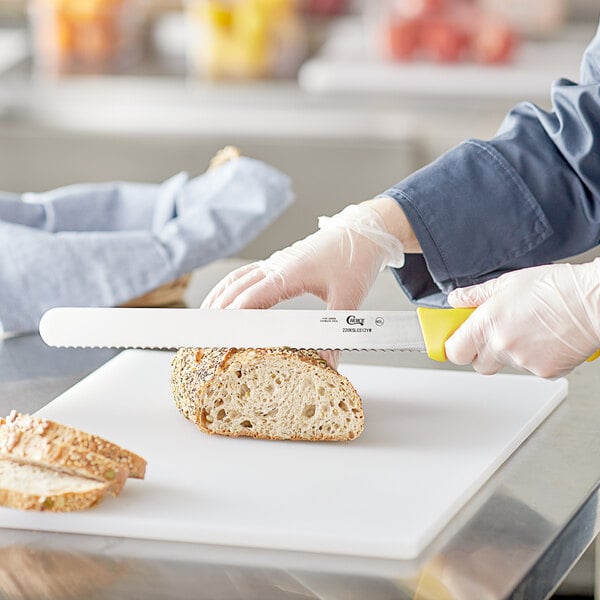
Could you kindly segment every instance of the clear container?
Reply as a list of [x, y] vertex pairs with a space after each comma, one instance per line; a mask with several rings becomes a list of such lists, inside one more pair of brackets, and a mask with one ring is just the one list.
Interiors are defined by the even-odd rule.
[[188, 0], [186, 5], [187, 23], [187, 54], [191, 72], [214, 79], [247, 79], [273, 77], [289, 77], [295, 74], [305, 55], [306, 49], [305, 32], [294, 0]]
[[29, 11], [33, 40], [35, 65], [40, 72], [47, 74], [93, 74], [126, 70], [140, 55], [142, 14], [136, 0], [30, 0]]
[[491, 12], [483, 3], [476, 0], [377, 0], [367, 12], [367, 22], [376, 46], [384, 58], [395, 61], [423, 60], [444, 63], [471, 61], [487, 64], [496, 64], [510, 62], [518, 45], [518, 37], [513, 26], [506, 20]]

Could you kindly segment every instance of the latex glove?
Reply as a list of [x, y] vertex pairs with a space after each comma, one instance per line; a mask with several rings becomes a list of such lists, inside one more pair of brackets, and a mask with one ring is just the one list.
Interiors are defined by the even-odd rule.
[[[350, 310], [357, 309], [362, 303], [380, 271], [388, 265], [400, 267], [405, 263], [402, 243], [387, 231], [383, 220], [378, 212], [364, 204], [348, 206], [340, 213], [330, 218], [320, 217], [318, 231], [286, 248], [276, 252], [268, 259], [256, 262], [233, 271], [213, 288], [203, 303], [201, 308], [269, 308], [284, 300], [308, 293], [315, 295], [325, 301], [328, 309]], [[337, 365], [337, 354], [323, 354], [332, 366]]]
[[326, 302], [328, 309], [357, 309], [362, 303], [379, 272], [387, 265], [401, 267], [404, 262], [403, 246], [399, 240], [387, 232], [383, 220], [375, 210], [363, 205], [349, 205], [340, 213], [330, 218], [319, 217], [319, 231], [285, 249], [276, 252], [267, 259], [244, 266], [232, 272], [214, 287], [202, 304], [202, 308], [269, 308], [282, 301], [307, 293], [313, 294]]
[[494, 374], [504, 365], [528, 371], [541, 377], [550, 378], [564, 375], [591, 356], [600, 346], [600, 259], [582, 265], [560, 264], [530, 268], [509, 273], [480, 285], [454, 290], [447, 298], [453, 307], [475, 306], [479, 307], [445, 344], [448, 360], [461, 365], [472, 363], [474, 370], [484, 374]]

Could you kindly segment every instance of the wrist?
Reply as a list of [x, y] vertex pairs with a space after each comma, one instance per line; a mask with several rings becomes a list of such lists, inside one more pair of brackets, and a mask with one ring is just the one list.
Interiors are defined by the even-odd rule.
[[339, 213], [331, 217], [320, 216], [318, 222], [319, 229], [338, 228], [345, 230], [348, 234], [353, 233], [374, 245], [382, 262], [381, 268], [388, 266], [400, 268], [404, 265], [405, 255], [403, 246], [399, 239], [388, 231], [383, 217], [375, 210], [364, 202], [358, 205], [349, 205]]
[[396, 201], [388, 197], [382, 196], [374, 199], [361, 203], [376, 211], [384, 221], [387, 231], [401, 242], [406, 253], [423, 253], [412, 227], [403, 210]]
[[591, 319], [598, 343], [598, 348], [600, 348], [600, 257], [594, 259], [589, 265], [589, 271], [590, 275], [589, 280], [590, 292], [589, 290], [590, 305], [588, 309], [591, 315]]

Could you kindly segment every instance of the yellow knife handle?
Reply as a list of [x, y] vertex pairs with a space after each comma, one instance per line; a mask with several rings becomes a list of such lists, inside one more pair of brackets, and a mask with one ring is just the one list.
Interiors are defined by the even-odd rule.
[[587, 359], [587, 362], [591, 362], [595, 360], [600, 357], [600, 349], [599, 349]]
[[417, 312], [426, 347], [427, 353], [430, 358], [439, 362], [446, 362], [445, 343], [451, 336], [473, 312], [476, 308], [458, 308], [442, 309], [418, 307]]
[[[417, 312], [426, 347], [427, 353], [430, 358], [439, 362], [445, 362], [447, 358], [445, 351], [445, 343], [467, 318], [471, 315], [475, 308], [438, 309], [434, 308], [418, 307]], [[600, 357], [600, 348], [586, 360], [592, 362]]]

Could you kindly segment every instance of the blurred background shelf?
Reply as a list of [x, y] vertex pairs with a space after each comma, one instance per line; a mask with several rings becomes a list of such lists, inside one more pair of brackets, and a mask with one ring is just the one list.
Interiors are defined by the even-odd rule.
[[516, 101], [530, 99], [548, 108], [550, 83], [560, 76], [576, 78], [582, 51], [593, 34], [596, 21], [588, 16], [596, 9], [582, 1], [574, 4], [576, 20], [542, 41], [526, 42], [512, 65], [485, 68], [474, 64], [389, 63], [375, 56], [357, 5], [349, 6], [350, 16], [312, 19], [308, 25], [311, 52], [296, 78], [215, 81], [190, 74], [185, 65], [185, 19], [178, 2], [148, 3], [143, 55], [123, 72], [55, 77], [39, 72], [32, 61], [22, 3], [5, 1], [5, 34], [4, 71], [0, 73], [0, 187], [10, 191], [40, 191], [79, 181], [131, 180], [160, 181], [183, 169], [193, 174], [202, 172], [218, 147], [235, 144], [247, 154], [274, 164], [293, 178], [298, 200], [294, 206], [242, 253], [244, 258], [260, 258], [313, 231], [319, 214], [332, 214], [347, 204], [375, 196], [467, 137], [491, 138], [506, 113]]
[[392, 95], [396, 97], [413, 97], [455, 99], [468, 99], [469, 103], [490, 100], [508, 99], [514, 101], [525, 99], [547, 103], [551, 82], [560, 77], [578, 80], [578, 66], [587, 43], [594, 35], [595, 23], [580, 23], [566, 27], [555, 37], [545, 40], [525, 40], [518, 50], [514, 62], [504, 65], [485, 65], [469, 62], [454, 64], [441, 64], [427, 61], [397, 62], [383, 60], [365, 30], [364, 20], [356, 17], [348, 17], [340, 20], [331, 28], [328, 39], [318, 53], [304, 63], [299, 74], [299, 86], [307, 92], [323, 94], [331, 93], [340, 94]]
[[30, 54], [29, 41], [26, 31], [15, 28], [0, 28], [0, 74], [22, 63]]
[[15, 74], [0, 126], [0, 179], [3, 189], [39, 191], [79, 181], [127, 180], [160, 181], [183, 169], [193, 174], [202, 173], [216, 149], [230, 143], [240, 147], [245, 154], [271, 163], [292, 176], [298, 200], [271, 228], [244, 250], [244, 257], [260, 258], [313, 231], [319, 214], [332, 213], [351, 203], [375, 195], [419, 166], [419, 145], [415, 128], [403, 111], [373, 111], [365, 107], [351, 106], [341, 107], [332, 101], [316, 102], [288, 82], [263, 82], [257, 85], [216, 86], [171, 78], [133, 77], [74, 78], [58, 83], [38, 83]]

